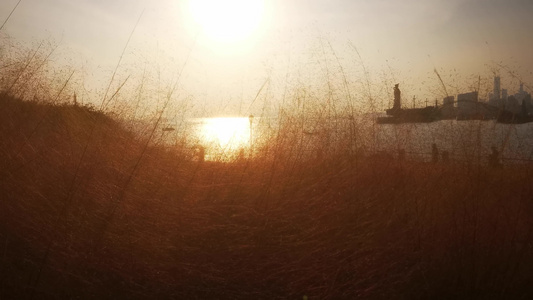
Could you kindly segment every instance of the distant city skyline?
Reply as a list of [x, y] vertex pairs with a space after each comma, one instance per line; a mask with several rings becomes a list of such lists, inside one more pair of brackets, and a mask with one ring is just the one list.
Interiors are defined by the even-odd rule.
[[[434, 70], [438, 71], [450, 94], [469, 93], [482, 77], [483, 85], [480, 96], [485, 97], [492, 88], [492, 78], [498, 74], [509, 93], [522, 81], [526, 90], [531, 92], [533, 80], [533, 0], [453, 0], [405, 1], [381, 0], [374, 1], [320, 0], [264, 1], [265, 12], [261, 20], [262, 27], [246, 43], [234, 44], [213, 43], [200, 33], [191, 31], [186, 1], [69, 0], [23, 0], [0, 33], [23, 43], [34, 43], [43, 39], [54, 39], [60, 46], [53, 62], [73, 65], [85, 71], [86, 89], [102, 90], [118, 60], [138, 19], [139, 23], [132, 36], [121, 65], [122, 71], [142, 73], [147, 67], [159, 72], [162, 82], [172, 82], [180, 72], [180, 91], [193, 99], [197, 108], [206, 112], [247, 115], [261, 109], [252, 101], [267, 80], [272, 95], [282, 95], [287, 87], [295, 89], [323, 84], [325, 78], [342, 81], [343, 75], [355, 91], [368, 89], [378, 99], [381, 106], [387, 107], [392, 99], [392, 84], [400, 83], [404, 99], [441, 99], [445, 96]], [[18, 0], [5, 0], [0, 3], [0, 21], [4, 21]]]

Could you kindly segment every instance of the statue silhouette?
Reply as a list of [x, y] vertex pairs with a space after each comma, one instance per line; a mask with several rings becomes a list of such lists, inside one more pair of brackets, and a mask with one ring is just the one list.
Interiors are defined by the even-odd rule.
[[395, 84], [394, 91], [394, 102], [393, 109], [396, 110], [401, 109], [401, 92], [398, 86], [399, 86], [399, 84]]

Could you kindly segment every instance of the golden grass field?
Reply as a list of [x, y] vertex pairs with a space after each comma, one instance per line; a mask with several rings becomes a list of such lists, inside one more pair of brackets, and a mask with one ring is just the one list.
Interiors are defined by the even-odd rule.
[[517, 164], [493, 170], [485, 164], [431, 163], [397, 159], [387, 156], [346, 156], [326, 155], [302, 162], [282, 159], [290, 149], [273, 137], [269, 153], [234, 162], [200, 162], [188, 159], [182, 149], [163, 147], [144, 140], [125, 129], [120, 121], [88, 106], [26, 101], [2, 93], [0, 103], [0, 299], [148, 299], [355, 299], [460, 299], [530, 299], [533, 295], [533, 171], [530, 164]]

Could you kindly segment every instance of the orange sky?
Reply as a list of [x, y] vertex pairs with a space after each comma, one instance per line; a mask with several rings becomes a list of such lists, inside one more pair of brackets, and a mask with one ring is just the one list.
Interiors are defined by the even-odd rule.
[[[494, 72], [502, 75], [502, 85], [515, 93], [521, 79], [529, 90], [533, 87], [533, 16], [533, 2], [528, 0], [406, 0], [402, 1], [388, 0], [322, 0], [265, 1], [266, 12], [261, 19], [261, 26], [252, 37], [240, 43], [223, 45], [212, 42], [203, 32], [195, 31], [184, 1], [112, 0], [23, 0], [0, 33], [9, 35], [16, 40], [29, 43], [44, 39], [53, 39], [62, 47], [54, 61], [72, 64], [83, 69], [86, 90], [104, 89], [138, 18], [142, 16], [129, 44], [120, 68], [123, 75], [151, 70], [151, 74], [158, 74], [160, 82], [173, 82], [181, 71], [179, 91], [194, 101], [195, 108], [208, 114], [221, 113], [245, 115], [259, 109], [251, 102], [266, 80], [275, 102], [286, 89], [321, 86], [328, 77], [333, 82], [347, 80], [355, 92], [362, 90], [367, 82], [385, 107], [394, 82], [399, 83], [406, 98], [439, 98], [443, 96], [433, 69], [438, 69], [451, 94], [469, 91], [480, 76], [488, 83]], [[18, 0], [0, 1], [0, 21], [4, 21]]]

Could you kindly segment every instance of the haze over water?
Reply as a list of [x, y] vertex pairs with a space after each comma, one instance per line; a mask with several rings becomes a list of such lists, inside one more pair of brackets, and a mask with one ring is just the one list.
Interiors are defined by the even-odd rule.
[[[518, 163], [533, 160], [533, 123], [521, 124], [503, 124], [492, 121], [467, 121], [443, 120], [430, 123], [374, 124], [372, 118], [358, 120], [356, 125], [353, 120], [347, 119], [336, 120], [327, 126], [310, 123], [302, 126], [295, 126], [293, 131], [294, 147], [303, 149], [300, 159], [316, 159], [318, 149], [337, 155], [354, 155], [358, 150], [368, 155], [374, 155], [378, 153], [388, 153], [396, 158], [399, 150], [405, 150], [408, 159], [428, 161], [431, 155], [431, 146], [434, 142], [441, 153], [447, 150], [451, 160], [463, 162], [485, 163], [492, 147], [496, 147], [501, 154], [505, 163]], [[233, 118], [203, 118], [189, 119], [184, 126], [177, 126], [177, 131], [163, 133], [164, 143], [169, 146], [175, 145], [182, 135], [187, 136], [188, 147], [204, 147], [206, 152], [206, 160], [216, 160], [227, 161], [249, 156], [251, 146], [256, 149], [264, 146], [262, 139], [277, 133], [279, 123], [275, 118], [261, 120], [257, 118], [252, 123], [252, 135], [253, 143], [250, 143], [250, 125], [249, 118], [243, 117]], [[359, 137], [356, 142], [347, 135], [354, 126], [359, 126]], [[348, 151], [345, 146], [350, 143]], [[323, 147], [325, 141], [327, 141], [327, 146]], [[342, 153], [337, 149], [343, 149]]]

